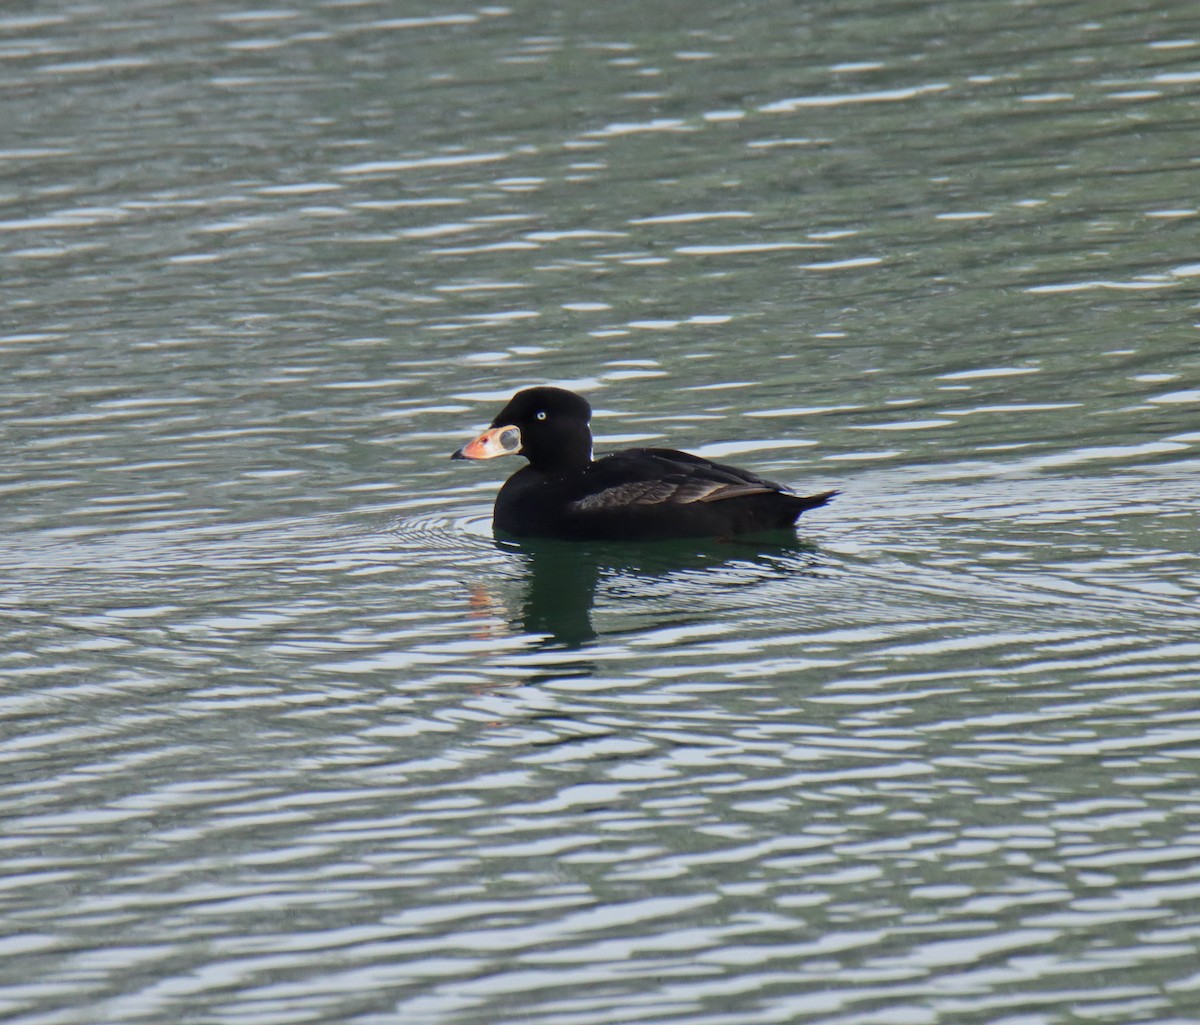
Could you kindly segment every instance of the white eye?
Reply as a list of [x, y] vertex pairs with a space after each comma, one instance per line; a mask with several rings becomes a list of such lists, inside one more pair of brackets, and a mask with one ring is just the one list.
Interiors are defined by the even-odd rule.
[[538, 421], [542, 421], [546, 420], [547, 416], [546, 411], [540, 411], [536, 413], [535, 417]]

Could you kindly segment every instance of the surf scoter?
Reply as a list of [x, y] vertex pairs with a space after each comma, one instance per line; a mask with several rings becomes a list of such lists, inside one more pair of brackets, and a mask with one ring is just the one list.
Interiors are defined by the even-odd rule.
[[493, 528], [516, 537], [631, 541], [718, 537], [791, 528], [802, 512], [825, 505], [837, 491], [799, 497], [783, 486], [739, 469], [676, 450], [655, 448], [627, 449], [593, 460], [590, 426], [591, 407], [583, 397], [559, 387], [535, 387], [518, 392], [495, 418], [489, 429], [451, 455], [456, 459], [487, 459], [508, 454], [522, 454], [529, 462], [509, 478], [496, 497]]

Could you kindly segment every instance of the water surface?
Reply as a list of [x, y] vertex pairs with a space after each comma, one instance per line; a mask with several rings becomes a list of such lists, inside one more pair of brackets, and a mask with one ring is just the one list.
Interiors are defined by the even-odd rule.
[[[1052, 3], [465, 6], [330, 2], [288, 6], [63, 2], [0, 16], [0, 83], [8, 97], [0, 217], [5, 282], [0, 340], [0, 808], [0, 1012], [11, 1023], [729, 1023], [1179, 1022], [1200, 1009], [1197, 469], [1200, 444], [1193, 133], [1200, 50], [1189, 4]], [[495, 543], [489, 509], [506, 467], [447, 459], [519, 387], [547, 381], [588, 394], [600, 448], [640, 442], [681, 447], [840, 498], [805, 517], [794, 541], [647, 547]]]

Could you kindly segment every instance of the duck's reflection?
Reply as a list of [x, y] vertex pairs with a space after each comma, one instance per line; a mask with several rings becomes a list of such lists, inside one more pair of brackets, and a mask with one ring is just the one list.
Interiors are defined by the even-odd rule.
[[640, 545], [497, 538], [496, 547], [514, 557], [523, 577], [520, 597], [508, 614], [514, 629], [544, 638], [543, 646], [580, 649], [598, 639], [593, 617], [597, 593], [603, 587], [617, 593], [655, 592], [663, 600], [654, 603], [663, 614], [685, 615], [695, 610], [688, 603], [694, 592], [696, 570], [714, 588], [738, 586], [763, 577], [776, 577], [809, 571], [819, 558], [818, 550], [789, 531], [728, 540], [666, 542]]

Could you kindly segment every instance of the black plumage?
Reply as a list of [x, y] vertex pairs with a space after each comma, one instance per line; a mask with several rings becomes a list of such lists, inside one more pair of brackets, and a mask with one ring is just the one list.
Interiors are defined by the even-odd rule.
[[631, 448], [593, 460], [589, 404], [581, 396], [560, 388], [538, 387], [518, 392], [493, 421], [490, 429], [454, 453], [455, 458], [481, 459], [506, 454], [523, 454], [529, 463], [510, 477], [496, 497], [493, 528], [511, 536], [591, 540], [658, 540], [695, 537], [720, 537], [791, 528], [802, 512], [824, 505], [837, 491], [801, 497], [782, 485], [737, 468], [672, 449]]

